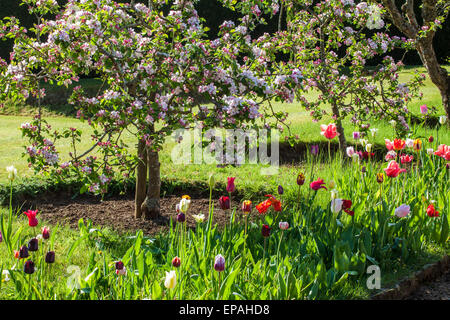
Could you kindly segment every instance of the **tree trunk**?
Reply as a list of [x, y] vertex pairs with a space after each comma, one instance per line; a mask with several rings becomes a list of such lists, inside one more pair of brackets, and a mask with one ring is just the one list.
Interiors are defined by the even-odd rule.
[[145, 141], [140, 139], [138, 142], [138, 154], [139, 160], [136, 171], [136, 180], [135, 203], [135, 218], [139, 219], [142, 217], [142, 213], [141, 206], [144, 201], [146, 196], [147, 176], [147, 153], [145, 145]]
[[141, 206], [141, 209], [145, 219], [157, 219], [160, 215], [160, 188], [161, 184], [160, 175], [160, 167], [159, 156], [158, 152], [147, 148], [147, 156], [148, 178], [147, 196]]
[[432, 43], [432, 39], [425, 38], [420, 40], [417, 45], [418, 52], [421, 59], [424, 65], [428, 72], [430, 78], [432, 82], [436, 85], [440, 92], [442, 101], [443, 107], [448, 118], [450, 119], [450, 107], [449, 103], [450, 89], [450, 77], [448, 73], [445, 68], [441, 67], [438, 62]]
[[340, 149], [342, 152], [346, 152], [347, 145], [343, 126], [342, 127], [342, 122], [340, 118], [340, 114], [339, 109], [337, 105], [333, 103], [332, 106], [332, 110], [333, 114], [336, 118], [336, 128], [338, 133], [339, 145]]

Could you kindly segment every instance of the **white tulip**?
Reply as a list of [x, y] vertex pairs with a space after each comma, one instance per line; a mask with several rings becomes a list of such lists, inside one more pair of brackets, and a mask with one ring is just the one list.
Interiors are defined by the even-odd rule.
[[166, 288], [170, 289], [174, 289], [176, 285], [176, 271], [172, 270], [169, 272], [166, 271], [166, 276], [164, 284]]
[[443, 115], [439, 117], [439, 122], [442, 126], [443, 125], [447, 122], [447, 117], [444, 115]]
[[331, 202], [331, 210], [334, 214], [338, 213], [342, 210], [343, 200], [341, 199], [333, 199]]
[[17, 177], [17, 169], [13, 166], [10, 166], [6, 167], [6, 170], [8, 174], [8, 178], [11, 182], [12, 181]]
[[365, 146], [365, 150], [370, 153], [372, 150], [372, 144], [368, 143], [370, 144], [368, 144]]

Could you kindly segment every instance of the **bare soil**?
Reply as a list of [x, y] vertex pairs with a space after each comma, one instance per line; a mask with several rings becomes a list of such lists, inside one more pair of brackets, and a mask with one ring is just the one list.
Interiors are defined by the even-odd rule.
[[[73, 200], [69, 194], [56, 194], [41, 197], [36, 199], [29, 200], [23, 205], [22, 210], [35, 209], [39, 209], [38, 218], [53, 224], [59, 223], [77, 229], [79, 219], [91, 219], [94, 225], [106, 226], [121, 233], [129, 232], [133, 233], [137, 230], [141, 229], [146, 235], [152, 235], [169, 229], [170, 223], [170, 219], [176, 220], [176, 205], [180, 200], [181, 196], [172, 196], [161, 199], [161, 217], [155, 220], [134, 219], [134, 199], [129, 196], [110, 198], [102, 201], [100, 198], [91, 196], [79, 196]], [[187, 228], [195, 228], [196, 223], [192, 215], [203, 213], [208, 220], [209, 213], [209, 199], [201, 198], [197, 198], [191, 200], [191, 205], [186, 216]], [[214, 209], [214, 223], [218, 223], [219, 227], [222, 227], [230, 222], [230, 210], [222, 210], [217, 199], [213, 199]], [[239, 203], [233, 201], [232, 208], [239, 206]], [[237, 214], [240, 215], [240, 210], [237, 210]]]
[[406, 300], [450, 300], [450, 268], [447, 272], [437, 279], [433, 281], [422, 286], [410, 296]]

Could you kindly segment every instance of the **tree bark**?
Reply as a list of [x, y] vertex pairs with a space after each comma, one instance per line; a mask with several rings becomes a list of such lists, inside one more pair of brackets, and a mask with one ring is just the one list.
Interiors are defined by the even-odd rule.
[[138, 154], [139, 160], [136, 171], [136, 180], [135, 203], [135, 218], [139, 219], [142, 217], [142, 213], [141, 206], [144, 201], [146, 196], [147, 176], [147, 153], [145, 145], [145, 140], [144, 142], [141, 138], [138, 142]]
[[159, 156], [158, 152], [151, 149], [147, 148], [147, 156], [148, 178], [147, 194], [145, 199], [141, 206], [142, 213], [145, 219], [157, 219], [160, 215], [160, 188], [161, 184], [160, 175], [160, 167]]
[[342, 122], [340, 118], [340, 114], [338, 106], [334, 103], [332, 105], [332, 110], [333, 114], [336, 118], [336, 128], [338, 133], [339, 145], [341, 151], [344, 152], [346, 151], [347, 145], [343, 127]]

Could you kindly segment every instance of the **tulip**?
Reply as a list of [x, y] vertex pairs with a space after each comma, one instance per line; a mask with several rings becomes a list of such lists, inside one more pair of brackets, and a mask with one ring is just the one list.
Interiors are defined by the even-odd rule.
[[412, 162], [413, 158], [413, 156], [408, 155], [404, 155], [400, 157], [400, 160], [402, 164], [408, 163]]
[[15, 259], [19, 259], [20, 257], [20, 251], [14, 250], [14, 257]]
[[422, 114], [424, 115], [428, 113], [428, 109], [427, 105], [421, 105], [420, 108], [421, 115]]
[[338, 191], [335, 189], [334, 189], [330, 191], [331, 197], [331, 199], [336, 199], [338, 195]]
[[172, 270], [169, 272], [166, 271], [166, 276], [164, 284], [167, 289], [174, 289], [176, 285], [176, 272], [173, 270]]
[[365, 149], [369, 154], [372, 150], [372, 144], [368, 143], [370, 144], [367, 144], [365, 147]]
[[378, 129], [376, 128], [371, 128], [370, 130], [372, 137], [375, 137], [377, 135]]
[[230, 209], [230, 198], [227, 196], [221, 196], [219, 199], [219, 204], [222, 210], [226, 210]]
[[1, 231], [0, 232], [0, 244], [3, 240], [3, 237]]
[[297, 177], [297, 184], [300, 186], [304, 184], [305, 182], [305, 175], [301, 172], [300, 172]]
[[21, 246], [21, 248], [19, 250], [19, 258], [21, 258], [21, 259], [29, 257], [28, 247], [26, 246]]
[[395, 127], [396, 125], [396, 120], [392, 120], [388, 122], [390, 123], [392, 127]]
[[197, 223], [200, 223], [204, 221], [205, 219], [205, 215], [203, 214], [199, 214], [197, 215], [192, 215], [194, 219]]
[[351, 157], [352, 157], [352, 161], [356, 163], [357, 162], [359, 162], [360, 158], [360, 157], [359, 153], [355, 153], [357, 152], [353, 153]]
[[369, 141], [366, 139], [360, 139], [360, 142], [363, 147], [367, 145]]
[[432, 136], [431, 135], [428, 139], [429, 143], [432, 143], [434, 141], [434, 137]]
[[47, 252], [47, 253], [45, 257], [45, 262], [49, 264], [51, 264], [55, 262], [55, 253], [54, 251], [51, 251]]
[[29, 222], [29, 226], [32, 227], [33, 227], [37, 226], [38, 222], [37, 218], [36, 220], [36, 215], [38, 211], [39, 210], [29, 210], [23, 213], [28, 217]]
[[282, 211], [281, 204], [281, 202], [273, 196], [269, 194], [264, 196], [269, 197], [270, 202], [274, 209], [274, 211], [278, 211], [276, 212]]
[[13, 166], [9, 166], [5, 168], [7, 169], [6, 170], [8, 174], [8, 179], [12, 182], [17, 176], [17, 169]]
[[319, 146], [317, 145], [311, 145], [311, 154], [315, 156], [319, 153]]
[[384, 176], [383, 173], [377, 173], [376, 179], [377, 183], [381, 184], [381, 182], [382, 184], [384, 180]]
[[127, 270], [126, 267], [121, 268], [123, 269], [117, 270], [115, 271], [117, 275], [121, 276], [125, 276], [127, 274]]
[[416, 152], [417, 151], [421, 150], [422, 146], [422, 141], [420, 139], [416, 139], [415, 141], [414, 139], [413, 148]]
[[213, 173], [212, 172], [209, 176], [208, 181], [209, 187], [212, 188], [214, 187], [216, 180], [215, 182], [215, 177]]
[[396, 158], [397, 154], [395, 151], [392, 150], [390, 151], [386, 154], [385, 159], [387, 161], [392, 160]]
[[174, 257], [172, 261], [172, 265], [176, 268], [177, 268], [181, 265], [181, 261], [179, 257], [177, 256], [175, 257]]
[[287, 230], [289, 227], [289, 223], [287, 222], [281, 222], [283, 221], [279, 222], [279, 228], [282, 230]]
[[270, 236], [270, 233], [271, 229], [268, 225], [264, 224], [262, 227], [261, 234], [262, 232], [262, 236], [266, 238]]
[[400, 218], [406, 217], [410, 212], [410, 206], [405, 204], [402, 204], [402, 205], [395, 209], [395, 215]]
[[0, 281], [2, 281], [6, 282], [10, 281], [10, 274], [8, 270], [3, 270], [2, 272], [2, 276], [4, 276], [4, 277], [3, 281], [1, 278]]
[[33, 274], [35, 271], [35, 266], [33, 261], [29, 260], [27, 260], [24, 265], [24, 272], [27, 274]]
[[186, 218], [184, 213], [183, 212], [179, 212], [181, 213], [177, 214], [176, 219], [177, 217], [177, 222], [182, 223], [184, 223]]
[[394, 139], [393, 144], [393, 146], [394, 150], [398, 151], [404, 149], [406, 143], [407, 142], [401, 139]]
[[348, 157], [352, 157], [355, 152], [354, 148], [351, 146], [346, 148], [346, 152], [348, 156]]
[[429, 148], [426, 150], [428, 155], [433, 155], [434, 151], [432, 148]]
[[323, 180], [324, 179], [318, 179], [318, 180], [311, 182], [310, 187], [312, 189], [316, 191], [317, 191], [322, 188], [324, 188], [326, 190], [328, 189], [323, 185], [325, 184]]
[[124, 263], [121, 261], [116, 261], [115, 264], [115, 269], [118, 270], [122, 270], [124, 267]]
[[406, 170], [400, 168], [398, 163], [394, 160], [390, 161], [387, 168], [383, 170], [385, 171], [387, 176], [393, 178], [397, 177], [400, 173], [405, 172]]
[[321, 130], [321, 135], [330, 140], [337, 136], [337, 129], [335, 124], [333, 123], [332, 123], [328, 125], [322, 125], [320, 126]]
[[447, 117], [444, 115], [443, 115], [439, 117], [439, 122], [442, 126], [443, 125], [447, 122]]
[[332, 199], [331, 204], [331, 212], [335, 214], [339, 213], [342, 209], [343, 201], [342, 199]]
[[235, 185], [234, 183], [235, 177], [228, 177], [227, 180], [227, 184], [226, 191], [229, 193], [231, 193], [235, 191]]
[[440, 146], [439, 144], [437, 151], [434, 152], [434, 154], [443, 158], [447, 157], [446, 156], [450, 151], [450, 146], [449, 146], [442, 144]]
[[284, 193], [284, 190], [282, 186], [280, 184], [278, 187], [278, 194], [281, 195]]
[[251, 212], [252, 208], [252, 202], [250, 200], [246, 200], [244, 201], [243, 202], [242, 207], [242, 211], [247, 214]]
[[389, 152], [390, 151], [394, 149], [394, 147], [393, 142], [388, 139], [385, 139], [385, 145]]
[[42, 238], [46, 240], [50, 238], [50, 229], [48, 227], [44, 226], [42, 229]]
[[191, 201], [189, 196], [183, 196], [179, 204], [179, 209], [182, 213], [186, 213], [188, 210], [190, 206]]
[[271, 199], [268, 199], [262, 202], [257, 205], [256, 206], [257, 211], [261, 214], [265, 214], [272, 204], [270, 200]]
[[361, 138], [360, 132], [355, 131], [354, 133], [353, 131], [353, 139], [356, 140], [360, 139], [360, 136]]
[[220, 254], [215, 257], [214, 268], [216, 271], [220, 272], [224, 271], [225, 267], [225, 258]]
[[439, 216], [439, 212], [436, 210], [435, 209], [434, 205], [432, 204], [430, 204], [427, 208], [426, 212], [429, 217], [437, 217]]
[[408, 138], [407, 140], [406, 138], [405, 144], [408, 148], [412, 148], [414, 144], [414, 140]]
[[38, 251], [39, 244], [38, 239], [34, 238], [30, 240], [28, 244], [28, 250], [32, 252]]

